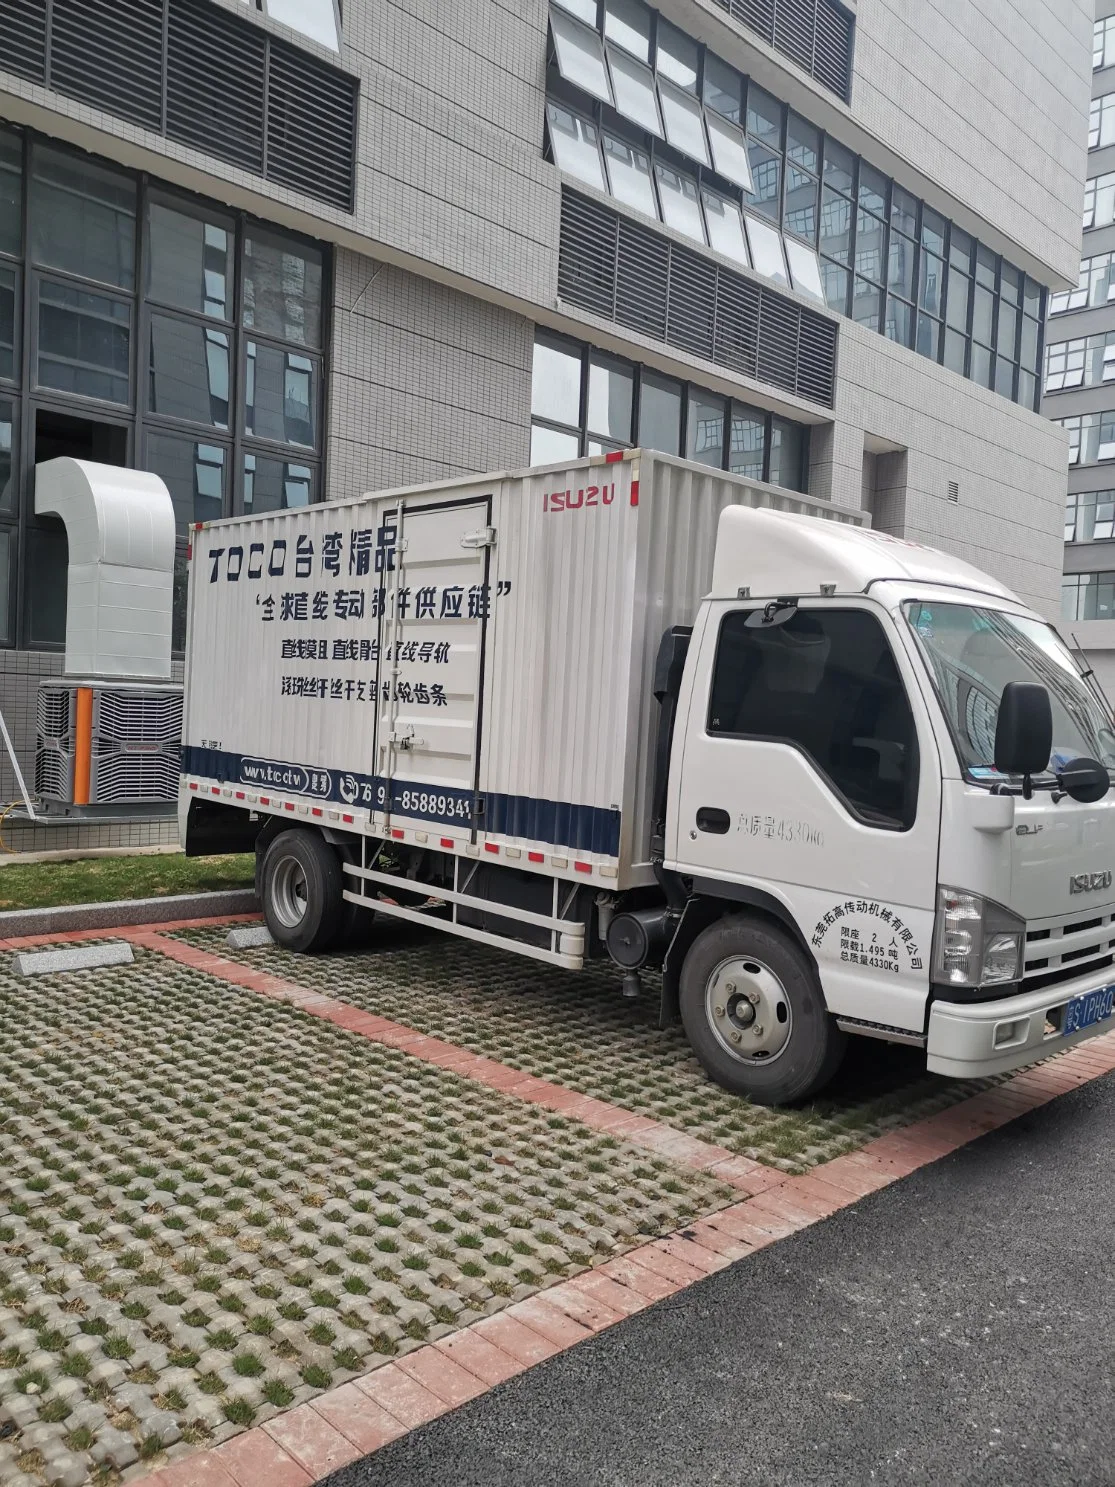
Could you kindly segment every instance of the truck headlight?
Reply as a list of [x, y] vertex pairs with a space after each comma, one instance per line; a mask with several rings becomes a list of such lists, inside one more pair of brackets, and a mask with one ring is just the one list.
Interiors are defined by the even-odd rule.
[[970, 892], [940, 885], [934, 939], [933, 980], [939, 984], [972, 987], [1005, 984], [1021, 978], [1025, 923], [1002, 906]]

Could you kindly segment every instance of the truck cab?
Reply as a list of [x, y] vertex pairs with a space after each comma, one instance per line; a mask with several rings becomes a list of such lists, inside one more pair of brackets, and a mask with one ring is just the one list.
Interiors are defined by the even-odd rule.
[[1115, 799], [1107, 793], [1115, 736], [1109, 709], [1053, 628], [996, 581], [957, 559], [884, 534], [766, 510], [728, 508], [720, 518], [712, 588], [695, 617], [672, 713], [663, 849], [663, 875], [686, 899], [667, 957], [689, 1038], [713, 1078], [755, 1098], [773, 1102], [799, 1098], [822, 1086], [838, 1062], [848, 1033], [924, 1047], [929, 1070], [958, 1077], [994, 1076], [1110, 1026], [1115, 985]]

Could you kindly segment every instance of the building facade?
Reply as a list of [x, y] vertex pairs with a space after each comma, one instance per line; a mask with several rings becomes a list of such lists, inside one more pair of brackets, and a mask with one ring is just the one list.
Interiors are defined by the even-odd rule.
[[1042, 411], [1065, 427], [1069, 440], [1062, 611], [1064, 628], [1084, 650], [1108, 696], [1115, 696], [1115, 0], [1097, 0], [1094, 24], [1092, 91], [1084, 197], [1083, 240], [1079, 277], [1074, 287], [1050, 295]]
[[[187, 522], [642, 443], [869, 511], [878, 528], [963, 553], [1052, 617], [1059, 610], [1066, 434], [1037, 414], [1046, 297], [1077, 278], [1088, 93], [1090, 0], [944, 0], [932, 7], [892, 0], [459, 0], [197, 0], [0, 0], [0, 703], [25, 763], [33, 753], [35, 688], [64, 664], [65, 531], [34, 512], [34, 466], [63, 452], [150, 469], [165, 479], [176, 507], [183, 577]], [[27, 845], [68, 845], [61, 830], [26, 835]], [[101, 827], [106, 842], [137, 829]]]

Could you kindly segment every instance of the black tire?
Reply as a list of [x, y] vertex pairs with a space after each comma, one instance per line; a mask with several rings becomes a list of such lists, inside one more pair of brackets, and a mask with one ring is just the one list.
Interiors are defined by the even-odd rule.
[[355, 947], [365, 945], [371, 937], [377, 918], [374, 910], [344, 899], [338, 939], [338, 943], [346, 947]]
[[341, 929], [344, 908], [342, 867], [338, 853], [315, 832], [293, 828], [279, 834], [266, 848], [261, 871], [261, 904], [267, 926], [275, 942], [296, 951], [309, 952], [324, 950], [334, 943]]
[[789, 1104], [815, 1094], [833, 1078], [844, 1056], [847, 1040], [827, 1010], [812, 964], [788, 934], [767, 921], [742, 914], [724, 918], [700, 933], [685, 958], [680, 979], [680, 1009], [687, 1037], [699, 1061], [716, 1083], [761, 1105]]

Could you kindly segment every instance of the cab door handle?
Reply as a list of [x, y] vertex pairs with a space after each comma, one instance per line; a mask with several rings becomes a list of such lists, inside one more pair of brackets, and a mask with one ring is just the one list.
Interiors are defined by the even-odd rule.
[[698, 829], [704, 832], [715, 834], [726, 834], [730, 828], [730, 817], [728, 812], [722, 809], [713, 807], [700, 807], [696, 815], [696, 822]]

